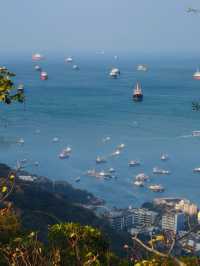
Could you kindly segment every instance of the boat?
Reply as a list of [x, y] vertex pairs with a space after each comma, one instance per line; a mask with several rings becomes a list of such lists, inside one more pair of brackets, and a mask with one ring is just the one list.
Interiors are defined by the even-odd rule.
[[41, 71], [41, 67], [38, 65], [37, 65], [33, 68], [37, 71]]
[[193, 172], [198, 173], [200, 173], [200, 167], [196, 167], [198, 168], [194, 168], [193, 171]]
[[138, 101], [138, 102], [143, 100], [143, 95], [140, 83], [138, 82], [137, 82], [133, 92], [133, 99], [134, 101]]
[[17, 143], [22, 145], [22, 144], [26, 143], [25, 142], [23, 138], [20, 138], [17, 142]]
[[193, 79], [198, 80], [200, 80], [200, 72], [198, 68], [195, 73], [193, 75]]
[[131, 167], [138, 166], [140, 165], [140, 162], [137, 160], [133, 160], [129, 161], [128, 165]]
[[52, 141], [52, 142], [57, 143], [55, 142], [59, 142], [59, 138], [58, 137], [54, 137]]
[[149, 180], [149, 176], [148, 176], [143, 173], [139, 173], [141, 174], [136, 175], [135, 180], [138, 181], [144, 181], [142, 182]]
[[111, 173], [115, 173], [116, 172], [114, 168], [113, 169], [112, 167], [108, 169], [108, 172]]
[[88, 170], [86, 173], [87, 176], [95, 177], [96, 175], [96, 170], [94, 169], [90, 169], [92, 170]]
[[110, 72], [110, 76], [113, 78], [117, 78], [120, 74], [120, 69], [116, 68], [112, 68]]
[[166, 154], [162, 153], [160, 159], [163, 161], [165, 161], [169, 159], [169, 156]]
[[148, 187], [151, 191], [156, 192], [164, 192], [164, 190], [165, 190], [163, 186], [159, 184], [153, 184], [155, 185], [151, 185]]
[[148, 70], [148, 66], [144, 64], [141, 64], [137, 65], [137, 71], [142, 71], [146, 72]]
[[75, 70], [80, 70], [79, 66], [77, 65], [73, 65], [72, 69]]
[[192, 136], [196, 137], [200, 137], [200, 130], [196, 131], [194, 131], [192, 132]]
[[135, 185], [139, 187], [143, 187], [144, 186], [144, 182], [142, 181], [135, 181], [134, 184]]
[[73, 61], [72, 57], [69, 57], [65, 59], [65, 62], [68, 63], [72, 63]]
[[112, 156], [116, 156], [120, 155], [121, 151], [117, 149], [117, 150], [112, 153]]
[[75, 178], [75, 182], [77, 183], [80, 182], [81, 178], [80, 180], [80, 177], [76, 177], [78, 178]]
[[156, 167], [154, 167], [153, 170], [153, 174], [158, 174], [169, 175], [170, 173], [170, 171], [168, 170], [163, 169]]
[[64, 149], [63, 149], [61, 153], [59, 154], [59, 158], [62, 159], [69, 158], [69, 157], [71, 153], [71, 149], [72, 148], [68, 147]]
[[96, 163], [100, 164], [101, 163], [106, 163], [106, 159], [102, 157], [98, 156], [97, 155], [96, 162]]
[[123, 144], [119, 144], [117, 147], [117, 149], [121, 150], [125, 148], [125, 144], [121, 143]]
[[47, 72], [43, 71], [40, 73], [40, 79], [43, 80], [47, 80], [48, 79], [48, 75]]
[[36, 53], [32, 55], [32, 60], [35, 61], [39, 61], [45, 58], [44, 57], [44, 56], [39, 53]]
[[110, 141], [111, 139], [112, 138], [108, 136], [104, 138], [103, 137], [102, 142], [105, 142], [103, 143]]

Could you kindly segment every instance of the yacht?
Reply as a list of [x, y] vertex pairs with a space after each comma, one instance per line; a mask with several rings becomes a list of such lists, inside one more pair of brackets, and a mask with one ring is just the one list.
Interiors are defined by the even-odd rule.
[[155, 185], [150, 185], [149, 188], [151, 191], [156, 192], [164, 192], [164, 190], [165, 190], [163, 186], [159, 184], [153, 184]]
[[134, 101], [138, 101], [139, 102], [143, 100], [143, 95], [141, 86], [139, 82], [137, 82], [133, 92], [133, 99]]
[[139, 187], [143, 187], [144, 186], [144, 182], [142, 181], [135, 181], [134, 184], [135, 185]]
[[200, 72], [198, 68], [195, 73], [193, 75], [193, 79], [198, 80], [200, 80]]
[[137, 160], [133, 160], [129, 161], [128, 165], [131, 167], [138, 166], [140, 165], [140, 162]]
[[141, 174], [136, 175], [135, 180], [138, 181], [144, 181], [142, 182], [149, 180], [149, 176], [148, 176], [143, 173], [139, 173]]
[[154, 167], [153, 170], [153, 174], [158, 174], [169, 175], [170, 173], [170, 171], [156, 167]]
[[47, 80], [48, 78], [48, 73], [44, 71], [43, 70], [40, 74], [40, 79], [43, 80]]
[[59, 158], [62, 159], [69, 158], [71, 153], [71, 149], [72, 148], [68, 147], [64, 149], [63, 150], [59, 155]]
[[102, 157], [98, 156], [97, 155], [96, 162], [96, 163], [100, 164], [101, 163], [106, 163], [106, 159]]

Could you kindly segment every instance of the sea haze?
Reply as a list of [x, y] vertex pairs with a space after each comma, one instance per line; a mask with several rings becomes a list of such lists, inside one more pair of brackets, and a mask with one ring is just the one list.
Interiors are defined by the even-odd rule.
[[[82, 189], [85, 189], [106, 200], [108, 205], [121, 207], [130, 205], [137, 206], [144, 202], [160, 196], [171, 196], [186, 197], [200, 204], [199, 190], [200, 182], [200, 174], [193, 174], [192, 169], [200, 166], [200, 138], [195, 138], [191, 135], [193, 130], [200, 130], [200, 112], [192, 112], [192, 101], [200, 101], [200, 81], [192, 80], [192, 75], [198, 64], [197, 58], [145, 58], [141, 60], [132, 56], [120, 57], [115, 61], [113, 56], [97, 55], [92, 58], [77, 56], [74, 61], [80, 66], [80, 71], [72, 71], [72, 65], [64, 63], [64, 58], [48, 58], [40, 64], [44, 70], [48, 72], [50, 78], [46, 81], [40, 81], [38, 72], [34, 70], [34, 65], [29, 58], [5, 59], [3, 63], [12, 71], [16, 72], [17, 76], [15, 80], [16, 84], [24, 82], [26, 93], [26, 106], [15, 104], [8, 106], [1, 105], [0, 145], [1, 149], [0, 161], [14, 167], [17, 159], [30, 159], [30, 165], [27, 169], [36, 174], [47, 176], [54, 179], [63, 179]], [[83, 175], [87, 170], [96, 167], [95, 161], [96, 155], [105, 156], [110, 155], [119, 143], [124, 143], [126, 147], [119, 157], [109, 158], [107, 163], [96, 168], [101, 169], [116, 168], [117, 179], [105, 180], [99, 180]], [[144, 172], [152, 177], [150, 183], [162, 184], [166, 189], [164, 193], [158, 194], [149, 191], [145, 188], [137, 188], [132, 183], [134, 175]], [[141, 103], [133, 103], [132, 98], [133, 86], [138, 79], [141, 82], [145, 100]], [[168, 176], [153, 176], [151, 169], [155, 166], [169, 169], [172, 173]], [[72, 154], [70, 158], [65, 160], [60, 160], [58, 156], [61, 150], [68, 145], [72, 146]], [[108, 74], [111, 67], [118, 66], [122, 72], [118, 79], [110, 79]], [[149, 71], [145, 73], [136, 72], [135, 68], [138, 63], [148, 63]], [[141, 159], [141, 166], [133, 168], [127, 166], [130, 159]], [[166, 162], [160, 162], [160, 156], [162, 152], [169, 153], [170, 159]], [[20, 138], [24, 138], [25, 144], [21, 146], [15, 142]], [[105, 144], [101, 139], [110, 135], [111, 141]], [[55, 143], [51, 142], [54, 137], [58, 137], [61, 142]], [[39, 167], [30, 166], [35, 161], [39, 161]], [[81, 175], [81, 181], [77, 184], [74, 179]], [[35, 133], [39, 129], [41, 133]]]

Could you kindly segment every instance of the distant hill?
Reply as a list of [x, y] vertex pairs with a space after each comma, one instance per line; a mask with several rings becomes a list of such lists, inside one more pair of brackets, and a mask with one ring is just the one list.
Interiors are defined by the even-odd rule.
[[[45, 177], [37, 177], [34, 182], [21, 180], [17, 177], [16, 180], [16, 185], [14, 190], [8, 200], [12, 202], [21, 217], [24, 229], [34, 229], [39, 232], [39, 236], [42, 241], [46, 241], [47, 237], [47, 232], [48, 226], [57, 223], [58, 221], [77, 222], [83, 225], [90, 225], [98, 228], [102, 230], [108, 238], [111, 244], [111, 249], [119, 255], [123, 255], [123, 245], [129, 242], [130, 238], [128, 234], [115, 232], [110, 226], [107, 221], [96, 216], [94, 212], [87, 207], [97, 204], [103, 204], [103, 201], [98, 199], [90, 193], [85, 191], [73, 188], [70, 184], [64, 181], [60, 181], [54, 182]], [[11, 170], [6, 164], [0, 164], [0, 176], [7, 176]], [[18, 176], [23, 175], [35, 176], [25, 172], [20, 172]]]

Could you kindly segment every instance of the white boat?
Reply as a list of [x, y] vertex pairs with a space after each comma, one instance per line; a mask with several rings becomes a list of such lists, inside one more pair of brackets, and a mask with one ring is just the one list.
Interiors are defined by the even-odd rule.
[[23, 138], [19, 138], [21, 139], [17, 140], [17, 143], [22, 145], [22, 144], [26, 143], [25, 142]]
[[195, 73], [193, 75], [193, 79], [198, 80], [200, 80], [200, 72], [198, 68]]
[[52, 142], [57, 143], [55, 142], [59, 142], [59, 138], [58, 137], [54, 137], [52, 141]]
[[95, 177], [97, 172], [96, 171], [95, 169], [90, 169], [92, 170], [89, 170], [85, 173], [89, 176]]
[[44, 71], [43, 70], [40, 74], [40, 79], [43, 80], [47, 80], [48, 78], [48, 73]]
[[153, 170], [153, 174], [158, 174], [169, 175], [170, 173], [170, 171], [168, 170], [163, 169], [156, 167], [154, 167]]
[[148, 176], [143, 173], [141, 173], [135, 176], [135, 178], [136, 181], [142, 181], [143, 182], [149, 180], [149, 176]]
[[109, 75], [114, 78], [117, 78], [120, 74], [120, 70], [118, 68], [115, 68], [111, 69], [111, 70]]
[[37, 71], [41, 71], [41, 67], [38, 65], [37, 65], [33, 68]]
[[80, 70], [79, 66], [77, 65], [73, 65], [72, 69], [75, 70]]
[[72, 148], [68, 147], [64, 149], [63, 150], [59, 155], [59, 158], [62, 159], [69, 158], [69, 157], [71, 153], [71, 149]]
[[44, 56], [39, 53], [36, 53], [32, 55], [32, 60], [35, 61], [39, 61], [45, 58], [44, 57]]
[[166, 154], [162, 153], [160, 159], [163, 161], [165, 161], [169, 159], [169, 156]]
[[101, 163], [106, 163], [106, 159], [102, 157], [98, 156], [97, 155], [96, 162], [96, 163], [100, 164]]
[[165, 190], [163, 186], [159, 184], [153, 184], [155, 185], [150, 185], [149, 188], [151, 191], [156, 192], [164, 192], [164, 190]]
[[113, 156], [117, 156], [121, 154], [121, 151], [119, 150], [117, 150], [113, 152], [112, 155]]
[[109, 168], [108, 171], [110, 173], [115, 173], [116, 172], [114, 168]]
[[123, 144], [118, 145], [117, 148], [119, 150], [123, 150], [121, 149], [125, 148], [125, 144], [121, 143]]
[[193, 171], [193, 172], [198, 173], [200, 173], [200, 167], [196, 167], [198, 168], [194, 168]]
[[104, 138], [103, 137], [102, 142], [105, 142], [103, 143], [110, 141], [111, 139], [112, 138], [108, 136]]
[[142, 71], [146, 72], [148, 70], [148, 66], [144, 64], [139, 64], [137, 67], [137, 71]]
[[139, 187], [143, 187], [144, 186], [144, 182], [142, 181], [135, 181], [134, 184], [135, 185]]
[[65, 62], [68, 63], [72, 63], [73, 61], [72, 57], [69, 57], [65, 59]]
[[128, 165], [131, 167], [138, 166], [140, 165], [140, 162], [137, 160], [133, 160], [129, 161]]
[[192, 136], [196, 137], [200, 137], [200, 130], [195, 130], [197, 131], [192, 131]]
[[75, 178], [75, 182], [78, 182], [76, 183], [80, 182], [81, 178], [80, 180], [80, 177], [76, 177], [78, 178]]

